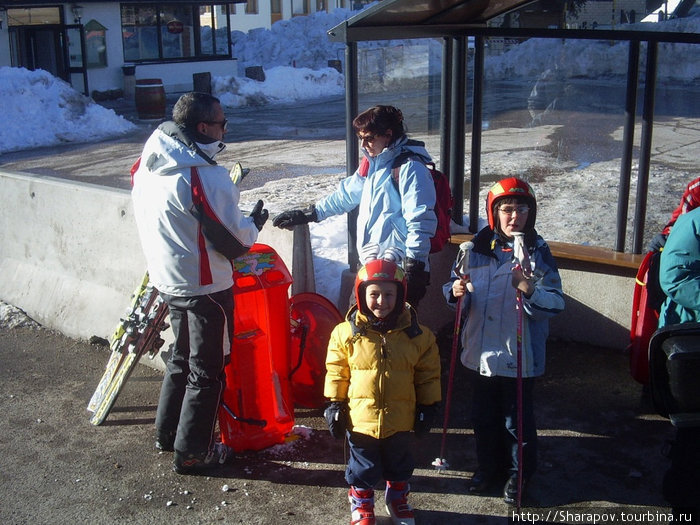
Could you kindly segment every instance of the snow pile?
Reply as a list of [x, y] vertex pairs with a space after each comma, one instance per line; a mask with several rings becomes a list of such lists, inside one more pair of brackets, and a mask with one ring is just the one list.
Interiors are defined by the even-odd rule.
[[5, 101], [3, 110], [0, 114], [0, 153], [69, 142], [97, 141], [127, 133], [133, 130], [137, 127], [113, 111], [102, 106], [74, 90], [70, 85], [42, 70], [30, 71], [23, 68], [0, 67], [0, 99]]
[[[629, 43], [624, 41], [539, 39], [533, 38], [513, 47], [507, 52], [498, 56], [488, 56], [485, 60], [484, 74], [487, 79], [495, 80], [514, 79], [535, 79], [547, 68], [562, 68], [569, 77], [598, 79], [609, 78], [621, 78], [626, 76], [629, 50]], [[658, 50], [658, 64], [657, 77], [660, 81], [667, 80], [677, 82], [693, 83], [700, 79], [700, 55], [692, 44], [678, 44], [660, 43]], [[695, 16], [689, 18], [675, 19], [660, 23], [639, 23], [628, 26], [624, 29], [692, 33], [700, 33], [700, 9], [694, 11]], [[646, 64], [646, 45], [641, 45], [640, 50], [640, 64]]]
[[244, 77], [229, 76], [212, 78], [212, 93], [219, 98], [223, 106], [235, 107], [260, 105], [270, 103], [278, 103], [291, 102], [309, 99], [316, 99], [326, 96], [341, 96], [344, 92], [344, 77], [335, 69], [327, 67], [319, 70], [314, 70], [307, 68], [293, 68], [277, 66], [265, 71], [265, 81], [261, 82]]
[[20, 309], [0, 301], [0, 328], [15, 328], [19, 327], [40, 328], [40, 325], [29, 317]]
[[328, 67], [328, 59], [342, 59], [344, 52], [344, 44], [330, 41], [327, 31], [359, 12], [346, 9], [337, 9], [330, 13], [323, 11], [306, 16], [300, 16], [287, 20], [281, 20], [273, 24], [269, 30], [262, 28], [254, 29], [246, 33], [239, 31], [232, 31], [232, 55], [238, 59], [241, 72], [248, 66], [261, 66], [267, 67], [283, 66], [319, 69]]

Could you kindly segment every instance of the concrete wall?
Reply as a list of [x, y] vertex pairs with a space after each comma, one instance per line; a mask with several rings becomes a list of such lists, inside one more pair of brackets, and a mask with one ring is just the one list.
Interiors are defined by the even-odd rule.
[[[108, 339], [128, 305], [131, 294], [142, 278], [145, 266], [134, 220], [129, 192], [90, 184], [70, 182], [55, 178], [0, 171], [0, 184], [5, 204], [0, 212], [0, 299], [21, 309], [42, 325], [78, 339], [88, 339], [93, 336]], [[258, 240], [275, 248], [295, 277], [292, 293], [314, 290], [313, 267], [308, 226], [293, 233], [268, 225], [261, 233]], [[162, 359], [155, 359], [155, 366], [162, 368]], [[165, 333], [166, 342], [173, 338]]]

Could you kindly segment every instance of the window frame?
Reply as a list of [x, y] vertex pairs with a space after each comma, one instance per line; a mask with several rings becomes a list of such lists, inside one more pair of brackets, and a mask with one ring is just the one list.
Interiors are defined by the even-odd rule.
[[[232, 59], [231, 44], [231, 11], [234, 4], [230, 2], [193, 3], [187, 4], [163, 1], [164, 2], [125, 2], [120, 4], [120, 19], [122, 35], [122, 51], [124, 61], [132, 64], [192, 62], [218, 60], [228, 60]], [[167, 56], [163, 38], [163, 31], [168, 31], [166, 22], [162, 20], [163, 12], [186, 9], [190, 12], [191, 27], [185, 27], [185, 31], [190, 31], [192, 53], [186, 57], [182, 52], [179, 56]], [[138, 26], [139, 11], [153, 9], [155, 19], [152, 25], [143, 27], [151, 27], [154, 37], [151, 43], [154, 52], [148, 56], [143, 56], [143, 41], [134, 29]], [[204, 26], [201, 22], [201, 16], [210, 17], [210, 22], [215, 25], [217, 21], [222, 24], [219, 28], [211, 26], [211, 43], [206, 43], [202, 30]], [[131, 45], [127, 43], [127, 33], [135, 34], [138, 56], [129, 55]], [[221, 17], [216, 17], [218, 7]], [[201, 14], [201, 8], [209, 11]], [[218, 42], [223, 38], [225, 42]]]

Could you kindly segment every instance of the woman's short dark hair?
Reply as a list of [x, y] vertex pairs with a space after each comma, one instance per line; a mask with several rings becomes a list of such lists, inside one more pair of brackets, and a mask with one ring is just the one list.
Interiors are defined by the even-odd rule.
[[364, 131], [374, 134], [384, 134], [391, 128], [393, 138], [392, 142], [405, 135], [405, 131], [402, 112], [396, 107], [384, 105], [377, 105], [366, 110], [358, 115], [353, 121], [353, 127], [356, 133]]
[[220, 103], [219, 99], [209, 94], [200, 92], [189, 92], [181, 96], [176, 103], [173, 109], [173, 121], [177, 124], [189, 129], [194, 129], [199, 122], [212, 121], [216, 119], [215, 104]]

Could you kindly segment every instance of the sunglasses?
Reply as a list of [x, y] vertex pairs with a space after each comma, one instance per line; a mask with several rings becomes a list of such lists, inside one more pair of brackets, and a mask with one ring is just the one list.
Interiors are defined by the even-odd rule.
[[227, 119], [225, 119], [221, 121], [203, 121], [206, 123], [212, 125], [221, 125], [223, 131], [227, 131]]

